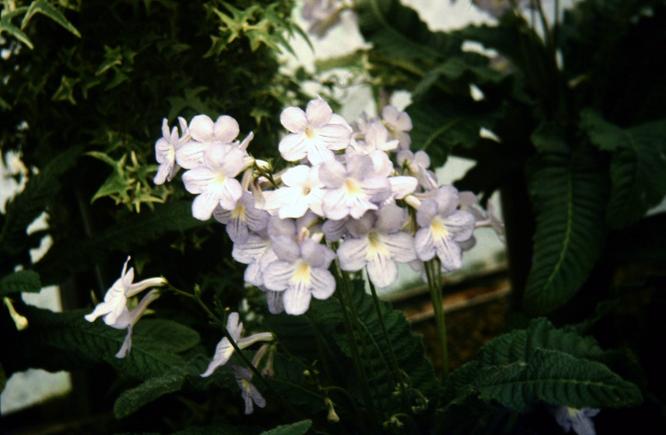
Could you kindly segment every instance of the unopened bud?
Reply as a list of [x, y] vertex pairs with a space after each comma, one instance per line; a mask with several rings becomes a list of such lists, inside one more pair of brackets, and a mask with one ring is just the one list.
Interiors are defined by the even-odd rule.
[[417, 209], [421, 206], [421, 202], [419, 199], [412, 195], [407, 195], [404, 199], [405, 202], [410, 206], [415, 209]]
[[335, 410], [334, 405], [334, 404], [331, 399], [327, 397], [327, 398], [324, 399], [325, 404], [328, 410], [327, 419], [327, 421], [332, 423], [336, 423], [340, 421], [340, 419]]
[[262, 171], [267, 172], [272, 172], [273, 170], [271, 163], [268, 162], [264, 160], [257, 159], [256, 158], [254, 163], [256, 167]]
[[28, 319], [18, 313], [15, 309], [10, 298], [4, 296], [3, 300], [9, 312], [10, 316], [14, 322], [17, 329], [19, 331], [26, 329], [28, 326]]

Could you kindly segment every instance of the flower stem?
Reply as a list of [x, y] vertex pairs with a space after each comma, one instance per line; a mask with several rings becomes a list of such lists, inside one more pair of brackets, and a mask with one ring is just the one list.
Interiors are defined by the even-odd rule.
[[362, 387], [361, 390], [365, 404], [369, 409], [374, 420], [374, 403], [373, 403], [367, 376], [360, 358], [357, 338], [354, 326], [349, 314], [349, 310], [355, 313], [355, 308], [351, 300], [351, 296], [346, 275], [341, 270], [336, 262], [334, 266], [339, 285], [339, 291], [336, 292], [336, 295], [340, 301], [344, 320], [350, 345], [354, 367]]
[[371, 292], [375, 309], [376, 310], [383, 336], [387, 344], [389, 351], [389, 359], [391, 363], [391, 370], [393, 373], [394, 381], [397, 388], [400, 384], [399, 366], [393, 347], [386, 328], [383, 315], [381, 311], [380, 302], [376, 289], [372, 282], [368, 277], [368, 281]]
[[431, 299], [434, 311], [437, 329], [438, 338], [442, 354], [442, 372], [441, 376], [443, 380], [447, 376], [449, 369], [448, 356], [447, 335], [443, 302], [441, 291], [440, 275], [440, 266], [438, 260], [434, 259], [425, 263], [426, 274], [431, 295]]

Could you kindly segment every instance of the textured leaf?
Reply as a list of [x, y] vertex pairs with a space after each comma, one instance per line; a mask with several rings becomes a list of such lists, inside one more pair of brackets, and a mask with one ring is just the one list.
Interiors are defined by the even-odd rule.
[[553, 405], [567, 405], [577, 407], [618, 407], [635, 405], [641, 401], [641, 393], [635, 385], [622, 379], [599, 361], [607, 356], [592, 338], [582, 336], [569, 329], [557, 329], [545, 319], [534, 319], [526, 329], [509, 332], [492, 340], [482, 348], [478, 358], [464, 365], [452, 373], [446, 381], [444, 395], [447, 404], [447, 412], [453, 412], [448, 408], [466, 403], [478, 396], [486, 400], [492, 400], [517, 411], [522, 411], [539, 402], [546, 402]]
[[[177, 342], [173, 346], [149, 344], [151, 337], [145, 334], [151, 329], [140, 327], [148, 318], [139, 322], [133, 336], [133, 344], [131, 352], [122, 360], [114, 357], [121, 346], [125, 336], [125, 331], [112, 328], [99, 321], [90, 323], [83, 318], [87, 311], [80, 310], [63, 313], [54, 313], [46, 310], [24, 307], [23, 314], [28, 318], [30, 327], [21, 333], [19, 342], [27, 355], [39, 352], [43, 354], [48, 365], [48, 355], [53, 353], [74, 355], [79, 359], [91, 362], [106, 362], [132, 378], [147, 379], [169, 373], [187, 373], [187, 368], [184, 359], [175, 353], [174, 349], [183, 348], [182, 344]], [[58, 367], [58, 369], [65, 369], [68, 367]], [[179, 329], [186, 327], [179, 325]]]
[[556, 351], [536, 349], [529, 358], [526, 365], [522, 362], [482, 370], [475, 383], [482, 397], [495, 400], [511, 409], [522, 410], [537, 401], [542, 401], [554, 405], [566, 405], [579, 408], [586, 407], [600, 408], [605, 407], [621, 407], [635, 405], [642, 401], [641, 393], [636, 386], [622, 379], [603, 364], [578, 358]]
[[365, 40], [372, 43], [375, 50], [385, 55], [397, 58], [419, 60], [437, 58], [442, 56], [441, 49], [446, 46], [447, 40], [445, 34], [430, 32], [426, 24], [421, 21], [417, 13], [412, 9], [402, 5], [399, 0], [362, 0], [357, 3], [356, 8], [361, 32]]
[[537, 161], [529, 180], [530, 192], [536, 216], [536, 226], [532, 267], [529, 274], [524, 298], [525, 308], [533, 313], [547, 313], [567, 302], [584, 282], [598, 258], [605, 235], [603, 219], [605, 201], [604, 178], [588, 160], [586, 155], [573, 155], [570, 161], [565, 158], [554, 156], [546, 156]]
[[114, 414], [116, 418], [123, 418], [132, 414], [145, 405], [167, 394], [180, 390], [184, 381], [183, 375], [179, 374], [168, 374], [163, 376], [151, 378], [145, 381], [136, 387], [125, 391], [116, 399], [114, 406]]
[[262, 432], [262, 435], [302, 435], [306, 434], [312, 425], [312, 421], [308, 419], [309, 420], [304, 420], [294, 423], [286, 425], [282, 425], [274, 428], [270, 430]]
[[0, 250], [12, 254], [20, 253], [25, 247], [27, 242], [25, 234], [26, 227], [43, 212], [60, 188], [59, 178], [66, 171], [72, 167], [80, 153], [80, 148], [74, 147], [66, 150], [51, 160], [40, 173], [31, 177], [24, 190], [10, 201], [7, 206], [5, 220], [0, 233]]
[[42, 14], [44, 15], [71, 33], [80, 38], [82, 36], [79, 32], [58, 9], [47, 1], [43, 0], [33, 0], [24, 16], [21, 26], [23, 30], [35, 14]]
[[39, 292], [42, 288], [40, 279], [38, 274], [33, 271], [27, 270], [21, 270], [6, 276], [0, 279], [0, 297], [7, 296], [11, 294], [25, 292]]
[[582, 113], [581, 127], [588, 135], [591, 142], [601, 149], [612, 153], [611, 170], [612, 188], [607, 213], [607, 221], [612, 228], [620, 228], [636, 222], [643, 217], [650, 208], [659, 204], [666, 194], [666, 125], [666, 120], [649, 123], [626, 129], [623, 129], [605, 121], [598, 113], [589, 110]]

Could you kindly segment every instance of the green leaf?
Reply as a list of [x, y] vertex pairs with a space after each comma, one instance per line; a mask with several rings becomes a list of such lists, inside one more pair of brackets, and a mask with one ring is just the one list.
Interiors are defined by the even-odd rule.
[[142, 319], [134, 329], [135, 333], [133, 343], [138, 343], [146, 348], [153, 348], [178, 353], [191, 349], [201, 341], [198, 332], [186, 326], [172, 320], [160, 319]]
[[529, 187], [536, 217], [533, 260], [524, 295], [524, 303], [527, 310], [534, 313], [547, 313], [567, 302], [584, 282], [594, 265], [600, 253], [605, 234], [603, 219], [605, 201], [604, 180], [602, 174], [595, 168], [588, 155], [580, 154], [568, 159], [556, 156], [544, 156], [536, 160], [529, 181]]
[[596, 112], [588, 110], [581, 115], [581, 127], [587, 134], [592, 144], [605, 151], [611, 152], [611, 176], [612, 186], [607, 213], [607, 221], [612, 228], [621, 228], [636, 222], [641, 219], [650, 208], [659, 204], [666, 194], [666, 134], [666, 120], [662, 120], [624, 129], [607, 122]]
[[[89, 311], [79, 310], [62, 313], [58, 313], [25, 306], [22, 313], [29, 321], [29, 328], [19, 333], [20, 353], [30, 360], [30, 365], [59, 370], [71, 368], [61, 364], [63, 355], [73, 357], [73, 362], [104, 362], [114, 367], [130, 377], [138, 379], [148, 379], [166, 374], [187, 374], [188, 370], [185, 360], [174, 351], [184, 346], [177, 342], [172, 346], [163, 341], [158, 346], [148, 334], [152, 333], [151, 328], [142, 326], [148, 319], [141, 320], [134, 331], [132, 349], [125, 358], [119, 359], [114, 356], [123, 344], [126, 331], [112, 328], [100, 321], [88, 322], [83, 317]], [[53, 355], [59, 355], [55, 362], [51, 359]], [[186, 328], [179, 324], [177, 329]]]
[[20, 270], [4, 277], [0, 281], [0, 298], [11, 294], [25, 292], [39, 292], [42, 287], [39, 276], [36, 272], [28, 270]]
[[263, 431], [261, 435], [303, 435], [307, 433], [312, 425], [312, 421], [308, 419], [291, 424], [278, 426], [274, 428], [267, 431]]
[[125, 391], [116, 399], [114, 406], [114, 416], [119, 419], [130, 415], [145, 405], [167, 394], [172, 393], [181, 389], [184, 381], [184, 376], [181, 374], [168, 374], [163, 376], [151, 378], [145, 381], [136, 387]]
[[24, 190], [10, 201], [6, 209], [6, 217], [0, 233], [0, 250], [12, 255], [19, 253], [25, 249], [27, 245], [25, 234], [26, 227], [44, 211], [60, 189], [59, 179], [63, 173], [73, 166], [81, 151], [79, 147], [73, 147], [66, 150], [54, 158], [36, 175], [31, 176]]
[[529, 358], [526, 365], [523, 361], [503, 366], [482, 369], [475, 383], [482, 398], [495, 400], [507, 407], [518, 410], [523, 410], [538, 401], [543, 401], [552, 405], [565, 405], [579, 408], [586, 407], [602, 408], [607, 407], [622, 407], [635, 405], [641, 402], [642, 398], [640, 391], [636, 386], [622, 379], [603, 364], [574, 357], [561, 352], [541, 349], [536, 349]]
[[443, 56], [442, 50], [449, 41], [444, 33], [439, 32], [435, 33], [429, 31], [427, 26], [413, 9], [402, 5], [399, 0], [363, 0], [356, 3], [356, 8], [361, 32], [365, 40], [373, 44], [373, 49], [381, 54], [396, 58], [412, 60], [437, 59]]
[[526, 329], [509, 332], [492, 340], [481, 349], [478, 358], [464, 365], [452, 373], [446, 381], [444, 395], [448, 407], [464, 404], [478, 396], [486, 400], [493, 400], [516, 411], [522, 411], [541, 401], [554, 405], [567, 405], [577, 407], [618, 407], [635, 405], [641, 401], [641, 393], [635, 385], [622, 379], [599, 361], [607, 356], [592, 338], [582, 336], [570, 329], [557, 329], [545, 319], [534, 319]]
[[28, 47], [33, 50], [34, 46], [26, 34], [17, 27], [12, 24], [6, 16], [3, 16], [0, 20], [0, 35], [4, 32], [15, 38]]
[[24, 16], [21, 24], [21, 28], [24, 29], [35, 14], [42, 14], [44, 15], [74, 35], [80, 38], [82, 36], [77, 29], [67, 19], [62, 12], [45, 0], [34, 0], [30, 5], [27, 12]]

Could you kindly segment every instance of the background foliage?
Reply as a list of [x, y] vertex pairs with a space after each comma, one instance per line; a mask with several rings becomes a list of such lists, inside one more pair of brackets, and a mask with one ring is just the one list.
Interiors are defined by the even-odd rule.
[[[229, 114], [238, 119], [243, 133], [254, 131], [253, 153], [263, 156], [275, 154], [280, 131], [276, 115], [284, 106], [306, 100], [299, 84], [310, 77], [302, 70], [288, 76], [279, 71], [278, 50], [289, 50], [287, 38], [300, 32], [290, 19], [291, 1], [46, 1], [4, 1], [0, 21], [4, 62], [0, 62], [0, 152], [18, 151], [27, 166], [25, 190], [10, 201], [0, 219], [0, 297], [10, 296], [30, 327], [19, 332], [5, 310], [0, 317], [0, 338], [13, 346], [0, 361], [5, 376], [30, 367], [73, 370], [77, 394], [65, 405], [77, 431], [104, 424], [107, 431], [180, 431], [184, 433], [268, 433], [275, 434], [380, 432], [411, 433], [558, 433], [549, 412], [556, 405], [610, 409], [599, 416], [599, 429], [633, 427], [632, 420], [663, 428], [664, 358], [655, 351], [663, 311], [664, 215], [645, 216], [666, 194], [666, 87], [659, 55], [665, 45], [666, 5], [660, 0], [585, 0], [567, 12], [544, 39], [524, 17], [509, 13], [495, 26], [471, 26], [455, 32], [431, 32], [414, 11], [395, 0], [360, 0], [356, 6], [361, 33], [373, 47], [328, 64], [358, 67], [359, 56], [377, 94], [404, 89], [412, 91], [413, 144], [427, 150], [438, 166], [451, 154], [475, 158], [476, 164], [456, 185], [488, 197], [496, 190], [502, 191], [514, 301], [508, 317], [513, 329], [489, 342], [478, 355], [441, 383], [403, 315], [386, 304], [380, 306], [395, 356], [388, 350], [375, 309], [360, 280], [349, 291], [363, 334], [357, 337], [365, 379], [354, 379], [350, 343], [343, 327], [344, 310], [338, 303], [315, 301], [306, 317], [268, 316], [259, 293], [242, 289], [242, 271], [229, 260], [230, 243], [216, 225], [192, 220], [189, 196], [179, 188], [153, 186], [153, 144], [163, 117]], [[221, 319], [246, 296], [246, 329], [275, 331], [279, 341], [274, 363], [275, 376], [259, 386], [270, 406], [250, 419], [243, 417], [237, 387], [229, 371], [221, 371], [208, 379], [199, 378], [223, 327], [192, 303], [168, 294], [160, 298], [158, 315], [137, 325], [133, 350], [124, 361], [113, 357], [125, 333], [82, 319], [92, 305], [91, 293], [100, 300], [128, 251], [141, 277], [165, 274], [176, 287], [197, 292]], [[61, 286], [66, 313], [58, 314], [25, 306], [16, 295], [53, 284]], [[499, 52], [495, 59], [461, 48], [468, 39]], [[54, 243], [43, 258], [33, 261], [29, 254], [48, 234]], [[26, 234], [29, 223], [46, 211], [49, 228]], [[499, 141], [478, 135], [481, 127], [492, 130]], [[477, 86], [485, 98], [472, 99], [470, 85]]]

